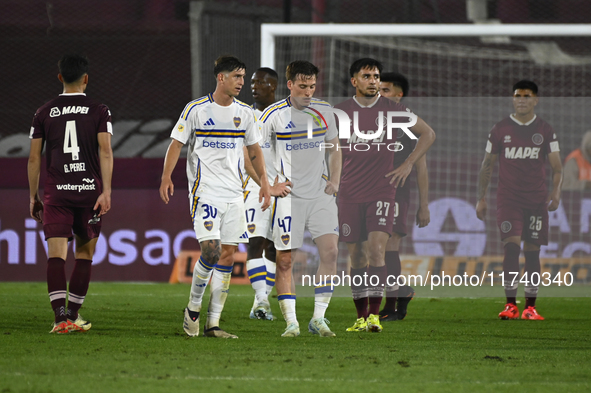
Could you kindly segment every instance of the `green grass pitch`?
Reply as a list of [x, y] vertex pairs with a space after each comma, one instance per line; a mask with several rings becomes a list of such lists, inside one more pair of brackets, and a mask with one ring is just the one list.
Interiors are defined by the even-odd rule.
[[[591, 386], [591, 298], [540, 298], [537, 308], [546, 321], [500, 321], [496, 317], [503, 307], [503, 298], [415, 298], [410, 304], [408, 317], [403, 321], [384, 323], [383, 333], [348, 333], [344, 330], [355, 321], [354, 305], [349, 297], [334, 297], [327, 313], [336, 338], [320, 338], [307, 333], [307, 325], [313, 309], [313, 297], [299, 297], [297, 309], [302, 335], [296, 338], [280, 338], [286, 325], [281, 317], [273, 322], [248, 319], [253, 297], [250, 286], [232, 286], [223, 316], [222, 328], [239, 336], [238, 341], [199, 337], [187, 338], [182, 329], [182, 311], [188, 299], [189, 286], [185, 285], [110, 283], [92, 283], [81, 314], [94, 324], [88, 333], [48, 335], [53, 318], [44, 283], [0, 283], [0, 392], [202, 392], [384, 392], [397, 391], [420, 392], [589, 392]], [[271, 299], [275, 317], [281, 315], [276, 299]]]

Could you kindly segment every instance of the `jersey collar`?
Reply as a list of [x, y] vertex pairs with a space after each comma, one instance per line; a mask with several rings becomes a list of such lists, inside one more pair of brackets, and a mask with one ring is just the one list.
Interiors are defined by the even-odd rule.
[[525, 123], [523, 123], [517, 119], [515, 118], [513, 114], [510, 114], [510, 118], [516, 123], [521, 126], [526, 126], [531, 124], [536, 120], [537, 116], [538, 115], [534, 114], [534, 117], [529, 121]]
[[375, 101], [371, 104], [367, 106], [362, 105], [356, 98], [356, 96], [353, 96], [353, 100], [362, 108], [371, 108], [376, 105], [379, 100], [379, 99], [381, 96], [378, 92], [376, 96], [377, 97]]
[[58, 96], [75, 96], [79, 95], [86, 96], [86, 94], [84, 93], [63, 93]]

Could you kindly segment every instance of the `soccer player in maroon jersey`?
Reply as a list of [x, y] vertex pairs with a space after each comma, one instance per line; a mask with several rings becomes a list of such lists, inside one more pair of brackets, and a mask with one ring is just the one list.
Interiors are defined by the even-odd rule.
[[[407, 182], [404, 186], [399, 186], [396, 191], [393, 228], [392, 235], [388, 241], [385, 254], [385, 262], [388, 275], [394, 283], [393, 278], [399, 276], [401, 272], [401, 263], [399, 253], [401, 239], [407, 235], [406, 219], [410, 203], [410, 187]], [[391, 286], [386, 285], [386, 301], [384, 307], [380, 312], [380, 321], [392, 321], [404, 319], [407, 313], [407, 307], [414, 294], [414, 289], [407, 285], [400, 286], [396, 284]], [[428, 176], [426, 158], [426, 153], [415, 164], [419, 194], [419, 207], [416, 214], [416, 224], [421, 228], [427, 226], [430, 221], [430, 214], [428, 206]], [[403, 97], [408, 96], [409, 82], [404, 75], [393, 72], [380, 74], [380, 95], [399, 103]], [[416, 140], [411, 139], [399, 129], [397, 140], [404, 148], [394, 155], [394, 167], [396, 168], [405, 161], [416, 146]]]
[[[336, 106], [347, 113], [352, 121], [354, 130], [348, 140], [341, 140], [341, 148], [343, 152], [343, 166], [339, 196], [339, 212], [340, 240], [347, 243], [351, 261], [351, 279], [352, 291], [358, 319], [347, 331], [368, 331], [380, 332], [382, 328], [379, 319], [379, 309], [382, 299], [387, 274], [384, 260], [386, 245], [392, 233], [396, 187], [403, 186], [414, 165], [432, 144], [435, 138], [435, 133], [427, 124], [402, 105], [379, 95], [378, 91], [382, 66], [379, 61], [368, 58], [356, 60], [350, 67], [351, 82], [357, 91], [354, 97]], [[374, 139], [363, 139], [380, 132], [380, 124], [385, 128], [387, 121], [384, 117], [391, 111], [408, 113], [409, 117], [403, 116], [394, 118], [399, 124], [413, 119], [417, 122], [409, 128], [412, 133], [419, 136], [418, 142], [414, 150], [398, 168], [394, 168], [394, 152], [401, 147], [396, 143], [396, 134], [388, 135], [385, 129]]]
[[[536, 115], [534, 109], [538, 102], [538, 87], [533, 81], [523, 80], [513, 85], [513, 103], [515, 112], [495, 125], [490, 132], [486, 147], [486, 152], [479, 175], [478, 198], [476, 209], [477, 217], [484, 221], [487, 211], [486, 194], [494, 164], [499, 160], [499, 176], [497, 196], [497, 222], [504, 245], [504, 255], [503, 266], [506, 301], [505, 309], [498, 315], [500, 319], [519, 319], [519, 312], [516, 302], [516, 294], [520, 278], [519, 257], [521, 250], [521, 242], [524, 241], [525, 271], [527, 275], [525, 287], [526, 308], [521, 315], [521, 319], [544, 320], [537, 312], [535, 306], [538, 289], [540, 278], [540, 246], [548, 244], [548, 211], [554, 211], [559, 207], [562, 178], [562, 167], [556, 134], [552, 127]], [[552, 167], [552, 191], [548, 193], [546, 182], [546, 158]]]
[[[55, 315], [53, 327], [50, 333], [64, 333], [90, 330], [91, 324], [80, 316], [78, 312], [85, 298], [90, 280], [92, 260], [101, 227], [101, 217], [109, 211], [111, 206], [111, 183], [113, 164], [111, 144], [112, 127], [110, 110], [106, 106], [88, 98], [84, 93], [88, 83], [88, 59], [78, 55], [64, 55], [58, 63], [59, 72], [58, 79], [63, 83], [63, 93], [38, 109], [34, 116], [30, 134], [31, 146], [28, 164], [28, 174], [30, 193], [30, 216], [42, 223], [48, 246], [47, 280], [49, 296]], [[68, 242], [75, 237], [75, 263], [68, 288], [66, 283], [65, 262], [67, 256]], [[46, 144], [46, 159], [47, 175], [42, 203], [38, 193], [42, 149]], [[68, 302], [66, 310], [66, 295]]]

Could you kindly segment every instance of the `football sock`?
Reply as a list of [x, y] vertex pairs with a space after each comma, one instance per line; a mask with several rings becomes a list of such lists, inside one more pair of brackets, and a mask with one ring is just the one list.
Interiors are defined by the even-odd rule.
[[203, 256], [201, 256], [194, 266], [191, 290], [190, 295], [190, 299], [187, 307], [189, 310], [199, 312], [201, 309], [203, 295], [212, 274], [213, 265], [204, 260]]
[[47, 266], [47, 276], [48, 292], [52, 308], [55, 315], [55, 323], [65, 322], [67, 318], [66, 315], [66, 299], [67, 289], [65, 269], [65, 260], [58, 258], [49, 258]]
[[266, 291], [267, 295], [271, 294], [272, 290], [275, 285], [276, 263], [276, 262], [264, 258], [267, 271], [266, 280]]
[[[535, 305], [539, 287], [539, 283], [541, 281], [541, 277], [540, 273], [541, 269], [539, 254], [540, 256], [540, 250], [534, 251], [524, 251], [525, 259], [525, 271], [527, 274], [528, 282], [525, 287], [526, 308], [530, 306], [535, 307]], [[538, 285], [533, 285], [533, 283], [537, 283]]]
[[254, 258], [247, 261], [246, 265], [248, 276], [256, 297], [257, 302], [264, 302], [267, 298], [267, 293], [266, 282], [267, 270], [264, 258]]
[[330, 302], [333, 292], [334, 288], [330, 282], [325, 285], [317, 286], [315, 288], [315, 295], [314, 310], [312, 318], [324, 318], [326, 310]]
[[[401, 271], [401, 263], [399, 253], [398, 251], [385, 251], [385, 260], [387, 272], [387, 276], [390, 282], [394, 283], [396, 278], [400, 275]], [[399, 286], [396, 284], [392, 286], [386, 286], [386, 301], [384, 307], [385, 310], [396, 311], [396, 302], [398, 294]]]
[[520, 246], [514, 243], [507, 243], [504, 247], [504, 257], [503, 262], [504, 282], [505, 294], [507, 299], [507, 303], [516, 304], [516, 296], [518, 287], [519, 277], [515, 277], [515, 272], [520, 273], [519, 262], [519, 256], [521, 251]]
[[212, 278], [210, 291], [211, 291], [210, 299], [207, 316], [207, 324], [206, 329], [212, 327], [219, 326], [219, 322], [224, 305], [228, 295], [233, 266], [228, 266], [216, 265], [213, 270], [213, 274]]
[[386, 279], [387, 273], [385, 265], [379, 267], [369, 266], [368, 271], [368, 278], [369, 314], [379, 315], [379, 309], [381, 304], [384, 291], [384, 286]]
[[88, 290], [91, 274], [92, 260], [82, 259], [76, 259], [74, 268], [71, 275], [69, 285], [68, 303], [67, 312], [67, 318], [74, 321], [78, 318], [78, 312], [83, 303]]
[[366, 285], [365, 280], [364, 274], [367, 273], [367, 267], [362, 268], [350, 268], [351, 282], [351, 287], [353, 299], [356, 308], [357, 314], [357, 318], [367, 318], [368, 314], [368, 289]]
[[299, 325], [296, 315], [296, 294], [287, 293], [278, 295], [278, 300], [282, 314], [287, 324], [294, 323]]

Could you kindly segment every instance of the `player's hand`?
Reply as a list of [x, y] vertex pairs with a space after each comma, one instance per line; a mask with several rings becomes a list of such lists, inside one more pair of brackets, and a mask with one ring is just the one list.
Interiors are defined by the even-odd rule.
[[43, 215], [43, 211], [44, 207], [42, 202], [37, 195], [35, 198], [31, 198], [30, 203], [30, 216], [38, 222], [40, 223], [44, 222], [42, 221]]
[[274, 181], [274, 183], [272, 187], [271, 188], [270, 195], [274, 197], [285, 197], [291, 193], [291, 190], [292, 184], [290, 181], [279, 183], [279, 179], [277, 175]]
[[261, 186], [259, 194], [259, 203], [263, 202], [262, 207], [262, 211], [264, 211], [270, 206], [271, 202], [271, 188], [268, 182], [268, 181], [265, 180]]
[[326, 181], [326, 185], [324, 191], [324, 192], [329, 195], [333, 195], [337, 193], [339, 189], [339, 184], [337, 184], [330, 180], [328, 180]]
[[111, 206], [111, 195], [103, 192], [98, 198], [93, 208], [93, 210], [98, 211], [97, 216], [99, 217], [105, 214], [110, 210]]
[[422, 206], [417, 210], [416, 217], [416, 225], [420, 228], [426, 227], [430, 222], [430, 212], [428, 208], [428, 206]]
[[483, 221], [485, 220], [487, 211], [487, 202], [483, 199], [482, 199], [477, 202], [476, 208], [476, 212], [477, 218]]
[[161, 184], [159, 190], [160, 196], [164, 203], [168, 204], [170, 199], [169, 196], [173, 196], [174, 192], [174, 185], [171, 179], [162, 179]]
[[390, 184], [394, 184], [395, 187], [403, 187], [405, 183], [406, 178], [408, 177], [412, 170], [413, 165], [406, 161], [393, 171], [385, 175], [385, 177], [391, 177]]
[[552, 192], [549, 196], [547, 200], [547, 206], [548, 211], [554, 211], [558, 209], [560, 201], [560, 196], [558, 193]]

